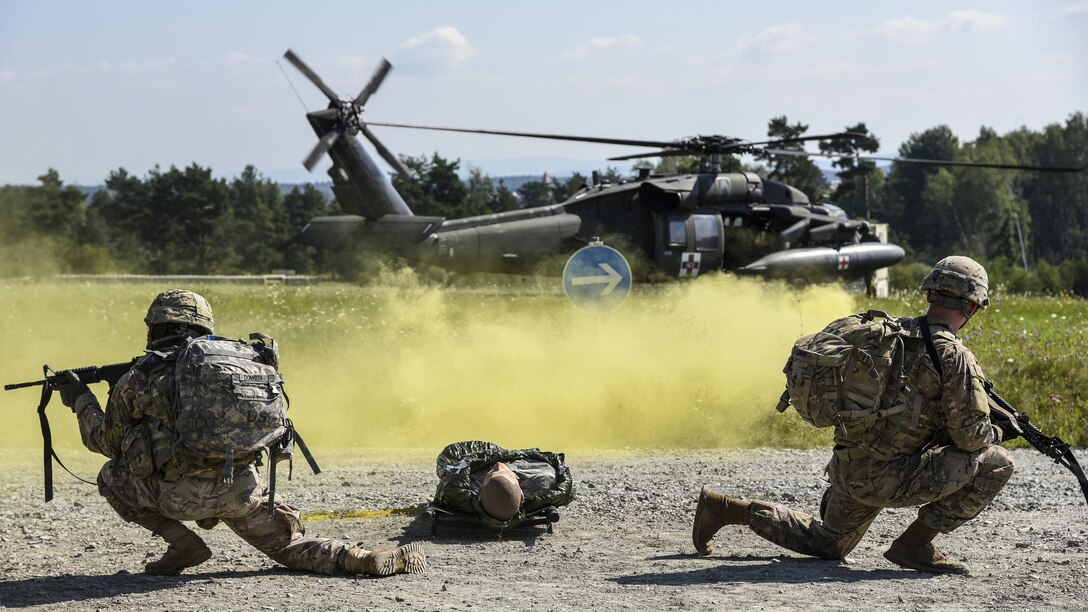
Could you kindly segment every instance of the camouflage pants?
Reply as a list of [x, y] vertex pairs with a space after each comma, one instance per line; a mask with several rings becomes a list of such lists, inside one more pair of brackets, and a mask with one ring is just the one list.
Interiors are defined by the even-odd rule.
[[931, 449], [923, 453], [888, 462], [865, 459], [847, 461], [834, 457], [829, 465], [830, 486], [824, 495], [820, 518], [792, 510], [783, 505], [754, 500], [749, 508], [750, 529], [762, 537], [794, 552], [829, 559], [842, 559], [855, 547], [883, 508], [920, 506], [918, 517], [925, 525], [946, 534], [979, 514], [1001, 490], [1013, 473], [1013, 465], [1007, 449], [994, 445], [970, 452], [949, 446]]
[[251, 545], [287, 568], [330, 575], [344, 572], [339, 562], [349, 548], [362, 547], [359, 543], [323, 538], [307, 538], [298, 510], [285, 503], [277, 495], [273, 514], [268, 512], [267, 495], [262, 496], [260, 478], [253, 466], [237, 467], [233, 483], [224, 483], [218, 475], [185, 478], [174, 481], [164, 481], [156, 477], [135, 479], [122, 462], [110, 461], [101, 470], [98, 477], [99, 491], [123, 519], [143, 525], [153, 524], [157, 518], [184, 520], [218, 519]]

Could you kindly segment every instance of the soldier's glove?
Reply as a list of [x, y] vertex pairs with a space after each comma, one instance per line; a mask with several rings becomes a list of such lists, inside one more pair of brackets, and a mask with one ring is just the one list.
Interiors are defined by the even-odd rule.
[[1001, 432], [1002, 437], [1001, 442], [1012, 440], [1018, 437], [1020, 437], [1021, 433], [1018, 429], [1017, 425], [1011, 420], [1003, 420], [994, 424]]
[[52, 384], [55, 390], [59, 392], [63, 404], [71, 409], [75, 412], [75, 403], [78, 398], [84, 394], [91, 392], [88, 386], [79, 379], [78, 375], [68, 369], [57, 373]]

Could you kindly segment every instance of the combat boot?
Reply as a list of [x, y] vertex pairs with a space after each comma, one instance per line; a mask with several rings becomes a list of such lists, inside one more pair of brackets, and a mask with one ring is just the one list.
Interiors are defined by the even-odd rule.
[[708, 486], [704, 486], [701, 491], [694, 518], [692, 536], [694, 545], [699, 555], [708, 555], [712, 553], [712, 540], [714, 536], [724, 525], [730, 524], [744, 525], [748, 524], [748, 508], [750, 501], [729, 497], [713, 490]]
[[923, 523], [919, 520], [915, 520], [901, 536], [895, 540], [884, 554], [886, 559], [902, 567], [933, 574], [969, 574], [968, 566], [945, 556], [938, 548], [933, 545], [932, 541], [939, 532]]
[[401, 573], [414, 574], [423, 574], [426, 569], [426, 558], [421, 543], [414, 542], [395, 548], [368, 551], [357, 546], [349, 549], [341, 560], [341, 567], [349, 573], [373, 576], [388, 576]]
[[151, 575], [175, 575], [187, 568], [196, 566], [208, 560], [211, 556], [211, 552], [202, 539], [180, 522], [175, 520], [161, 517], [149, 520], [141, 520], [137, 522], [165, 540], [169, 545], [167, 551], [159, 560], [145, 564], [145, 573]]

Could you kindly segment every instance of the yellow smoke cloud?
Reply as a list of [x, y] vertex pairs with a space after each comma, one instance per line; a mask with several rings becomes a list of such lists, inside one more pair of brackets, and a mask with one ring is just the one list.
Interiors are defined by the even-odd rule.
[[[609, 314], [579, 312], [555, 289], [516, 294], [507, 289], [446, 289], [420, 285], [410, 273], [389, 274], [381, 286], [252, 287], [211, 285], [192, 288], [209, 298], [216, 313], [218, 333], [236, 338], [260, 330], [278, 338], [293, 420], [311, 448], [368, 446], [434, 448], [463, 439], [488, 439], [509, 447], [537, 446], [548, 449], [638, 447], [718, 447], [746, 445], [756, 422], [771, 412], [783, 385], [782, 367], [793, 340], [854, 309], [853, 299], [839, 287], [799, 288], [719, 275], [639, 290]], [[154, 294], [167, 287], [112, 285], [0, 284], [0, 368], [5, 383], [39, 378], [42, 361], [61, 368], [115, 362], [138, 354], [143, 345], [143, 315]], [[13, 391], [0, 394], [0, 406], [12, 431], [0, 440], [0, 447], [33, 448], [39, 444], [34, 391]], [[50, 411], [59, 448], [80, 446], [74, 420], [56, 399]], [[105, 386], [94, 390], [105, 402]]]

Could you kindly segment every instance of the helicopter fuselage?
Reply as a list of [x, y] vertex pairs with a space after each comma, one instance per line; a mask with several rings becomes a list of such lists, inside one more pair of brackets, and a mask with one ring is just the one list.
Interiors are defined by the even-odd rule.
[[[346, 132], [331, 146], [333, 190], [347, 216], [314, 218], [300, 234], [301, 242], [329, 248], [351, 238], [366, 248], [457, 271], [523, 273], [538, 271], [541, 261], [575, 251], [597, 237], [619, 237], [623, 247], [638, 249], [665, 274], [686, 277], [721, 269], [767, 274], [813, 271], [839, 275], [867, 272], [893, 264], [904, 256], [899, 246], [870, 242], [860, 251], [856, 245], [867, 239], [868, 224], [847, 219], [840, 211], [810, 204], [804, 193], [788, 185], [747, 173], [708, 172], [662, 176], [647, 175], [617, 184], [586, 185], [560, 204], [457, 219], [415, 215], [350, 130]], [[744, 231], [778, 237], [760, 258], [737, 259], [734, 238]], [[325, 113], [312, 113], [307, 117], [319, 138], [335, 128], [335, 121]], [[786, 248], [790, 257], [773, 256]]]

